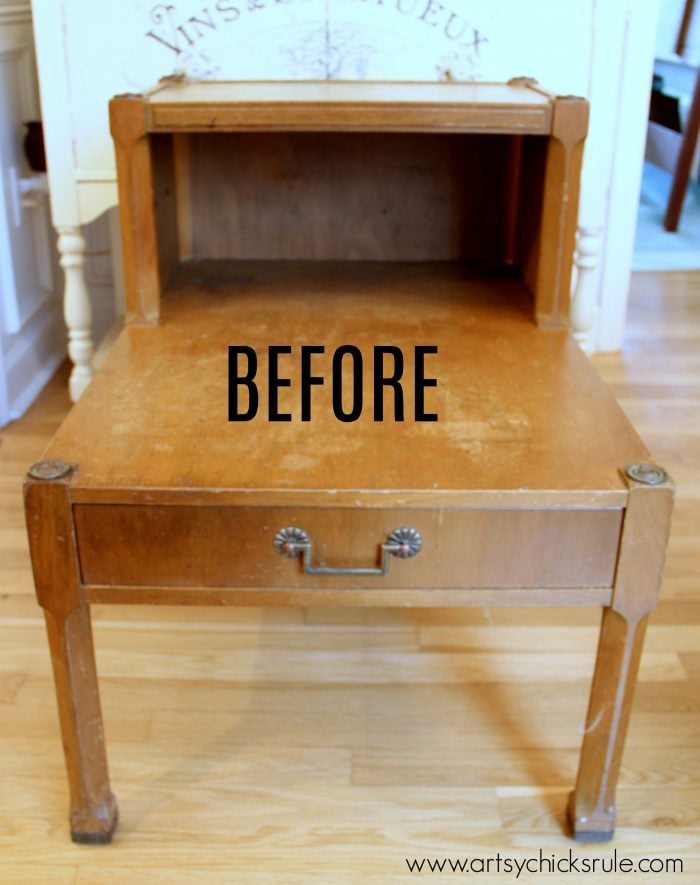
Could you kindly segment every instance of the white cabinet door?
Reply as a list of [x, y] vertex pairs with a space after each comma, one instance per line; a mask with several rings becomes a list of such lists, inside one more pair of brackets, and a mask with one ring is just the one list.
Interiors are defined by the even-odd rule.
[[23, 154], [24, 123], [28, 115], [34, 117], [36, 112], [23, 97], [33, 78], [33, 61], [30, 50], [26, 48], [3, 52], [0, 48], [0, 167], [2, 171], [2, 185], [0, 189], [0, 285], [2, 293], [2, 328], [5, 333], [17, 334], [23, 326], [53, 295], [48, 233], [48, 200], [41, 192], [31, 193], [30, 186], [41, 187], [41, 177], [32, 175]]
[[26, 122], [37, 119], [36, 82], [30, 12], [28, 3], [25, 8], [0, 6], [0, 426], [21, 415], [65, 356], [64, 335], [57, 296], [55, 292], [46, 176], [32, 174], [22, 150]]

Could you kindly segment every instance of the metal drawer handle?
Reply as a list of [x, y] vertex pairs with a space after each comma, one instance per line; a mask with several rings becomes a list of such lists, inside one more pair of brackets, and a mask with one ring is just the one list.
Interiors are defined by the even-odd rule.
[[308, 535], [303, 529], [289, 526], [281, 529], [275, 534], [274, 547], [280, 555], [293, 558], [302, 553], [304, 573], [314, 575], [365, 575], [382, 576], [388, 574], [389, 564], [389, 555], [405, 559], [416, 555], [422, 549], [422, 537], [418, 531], [410, 527], [401, 527], [391, 532], [385, 543], [381, 545], [381, 567], [327, 567], [315, 566], [311, 563], [312, 545]]

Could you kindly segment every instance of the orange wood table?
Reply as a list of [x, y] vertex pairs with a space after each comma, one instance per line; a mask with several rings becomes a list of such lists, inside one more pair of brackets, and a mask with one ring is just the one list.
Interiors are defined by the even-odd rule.
[[[212, 605], [467, 606], [595, 605], [603, 609], [601, 636], [579, 771], [569, 810], [574, 836], [592, 841], [613, 836], [615, 788], [647, 617], [657, 603], [673, 490], [566, 329], [579, 170], [588, 107], [582, 99], [553, 97], [525, 79], [508, 84], [166, 84], [148, 96], [120, 96], [110, 105], [117, 152], [129, 322], [91, 385], [26, 479], [27, 523], [38, 598], [45, 609], [71, 793], [71, 833], [77, 842], [109, 842], [118, 817], [108, 778], [89, 614], [92, 602]], [[254, 420], [228, 422], [227, 346], [249, 346], [257, 352], [262, 406]], [[382, 387], [383, 420], [376, 420], [373, 374], [375, 347], [397, 348], [404, 356], [404, 421], [394, 420], [396, 388]], [[339, 421], [332, 409], [332, 356], [337, 347], [355, 345], [364, 367], [356, 379], [343, 361], [344, 409], [362, 382], [363, 408], [356, 421]], [[271, 371], [290, 383], [279, 387], [276, 411], [290, 420], [269, 421], [266, 381]], [[424, 402], [416, 404], [414, 347], [438, 348], [424, 357]], [[299, 397], [305, 372], [324, 379], [312, 387], [306, 417]], [[324, 347], [304, 369], [300, 348]], [[268, 346], [290, 346], [270, 365]], [[415, 421], [416, 410], [437, 414], [438, 421]]]

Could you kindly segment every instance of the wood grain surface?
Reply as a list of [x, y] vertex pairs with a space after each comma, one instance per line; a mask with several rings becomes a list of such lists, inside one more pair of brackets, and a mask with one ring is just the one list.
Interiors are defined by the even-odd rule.
[[[219, 259], [426, 261], [470, 260], [493, 265], [499, 263], [507, 179], [503, 172], [510, 140], [501, 136], [347, 132], [245, 133], [201, 133], [175, 136], [178, 150], [186, 150], [190, 172], [173, 186], [179, 208], [189, 210], [193, 257]], [[172, 216], [163, 200], [165, 218]], [[167, 248], [171, 238], [161, 237]], [[514, 183], [509, 192], [518, 193]]]
[[[473, 609], [469, 610], [140, 608], [93, 606], [94, 634], [113, 779], [124, 819], [111, 847], [94, 850], [69, 843], [65, 822], [68, 794], [43, 616], [35, 602], [20, 491], [27, 465], [37, 459], [69, 407], [64, 373], [53, 381], [26, 417], [0, 432], [0, 835], [1, 879], [33, 883], [354, 882], [409, 882], [404, 857], [537, 856], [538, 850], [567, 857], [571, 843], [563, 832], [567, 797], [575, 776], [600, 617], [593, 609]], [[663, 880], [691, 882], [700, 866], [700, 596], [698, 591], [700, 502], [700, 313], [697, 296], [700, 274], [636, 275], [623, 355], [599, 355], [594, 361], [654, 454], [677, 481], [677, 499], [661, 604], [650, 619], [618, 792], [617, 855], [681, 857], [687, 873]], [[576, 846], [580, 856], [611, 858], [611, 846]], [[590, 875], [591, 883], [615, 881], [610, 875]]]
[[[557, 493], [608, 496], [613, 507], [626, 500], [628, 490], [619, 471], [631, 463], [650, 460], [649, 454], [584, 355], [563, 329], [539, 331], [532, 321], [532, 305], [521, 282], [499, 276], [483, 277], [449, 264], [261, 263], [188, 263], [164, 299], [161, 327], [127, 327], [99, 372], [44, 455], [80, 465], [71, 483], [74, 501], [97, 490], [113, 490], [152, 502], [170, 490], [180, 498], [207, 490], [219, 501], [228, 490], [256, 496], [259, 504], [304, 490], [306, 503], [338, 505], [343, 494], [353, 507], [387, 502], [390, 494], [407, 505], [417, 494], [430, 504], [458, 502], [459, 492], [545, 491], [551, 503], [557, 503]], [[375, 422], [371, 407], [371, 352], [379, 343], [402, 347], [407, 365], [406, 420]], [[356, 423], [339, 422], [332, 412], [329, 359], [337, 346], [352, 342], [363, 352], [367, 406]], [[234, 343], [258, 348], [261, 407], [254, 421], [227, 423], [227, 347]], [[270, 423], [267, 412], [267, 346], [273, 341], [296, 349], [279, 364], [293, 386], [281, 390], [280, 409], [294, 415], [289, 423]], [[439, 422], [413, 422], [412, 354], [417, 343], [440, 348], [425, 364], [439, 383], [426, 391], [427, 407], [438, 414]], [[314, 363], [314, 370], [326, 373], [326, 383], [313, 391], [311, 422], [299, 421], [299, 345], [324, 344], [327, 352]]]
[[[135, 586], [188, 587], [230, 587], [388, 589], [453, 588], [573, 588], [613, 586], [622, 514], [620, 510], [502, 509], [441, 509], [269, 507], [77, 505], [74, 512], [84, 583]], [[312, 543], [311, 565], [327, 567], [377, 568], [381, 548], [393, 530], [407, 525], [421, 533], [422, 549], [411, 558], [390, 557], [386, 576], [305, 576], [299, 557], [279, 556], [273, 545], [276, 532], [292, 524], [306, 532]]]
[[146, 96], [146, 116], [152, 129], [174, 131], [183, 128], [208, 131], [234, 129], [365, 129], [390, 131], [437, 130], [472, 132], [500, 132], [545, 133], [550, 131], [553, 97], [528, 86], [490, 83], [396, 83], [319, 81], [315, 82], [216, 82], [167, 82]]
[[[157, 320], [160, 298], [177, 263], [190, 257], [403, 259], [478, 258], [518, 264], [534, 298], [537, 323], [545, 327], [566, 326], [576, 225], [581, 158], [588, 125], [588, 103], [580, 97], [551, 95], [524, 77], [506, 84], [288, 83], [190, 83], [171, 77], [150, 95], [119, 95], [110, 102], [110, 125], [116, 149], [125, 276], [126, 322], [146, 325]], [[524, 137], [537, 145], [512, 154], [513, 141]], [[467, 147], [458, 135], [467, 135], [474, 143]], [[496, 135], [480, 147], [479, 139]]]

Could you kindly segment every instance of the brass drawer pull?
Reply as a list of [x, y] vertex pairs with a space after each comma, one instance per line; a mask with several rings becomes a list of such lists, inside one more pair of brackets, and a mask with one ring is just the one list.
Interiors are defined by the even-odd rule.
[[275, 534], [274, 547], [280, 555], [292, 558], [302, 554], [303, 568], [305, 574], [318, 575], [363, 575], [382, 576], [388, 574], [389, 564], [389, 555], [405, 559], [416, 555], [422, 548], [422, 537], [418, 531], [410, 527], [401, 527], [391, 532], [385, 543], [381, 545], [381, 567], [328, 567], [314, 566], [311, 562], [312, 544], [307, 533], [302, 529], [290, 526], [281, 529]]

